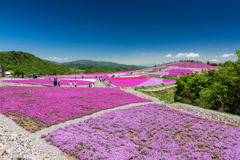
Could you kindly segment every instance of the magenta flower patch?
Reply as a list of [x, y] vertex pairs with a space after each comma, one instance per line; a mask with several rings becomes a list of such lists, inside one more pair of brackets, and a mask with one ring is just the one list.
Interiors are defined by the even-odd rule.
[[138, 76], [140, 77], [130, 77], [116, 78], [106, 79], [106, 81], [110, 82], [110, 80], [112, 84], [116, 86], [123, 87], [131, 87], [136, 86], [148, 80], [149, 78], [142, 76]]
[[75, 88], [53, 87], [22, 87], [16, 86], [14, 87], [0, 87], [0, 113], [5, 115], [12, 119], [18, 124], [29, 131], [34, 132], [46, 127], [66, 121], [81, 117], [106, 109], [113, 108], [118, 106], [141, 102], [148, 102], [152, 100], [144, 99], [118, 89], [110, 88]]
[[155, 159], [202, 159], [206, 160], [215, 159], [239, 159], [240, 153], [240, 128], [226, 125], [222, 123], [202, 118], [192, 114], [182, 112], [157, 104], [146, 104], [148, 105], [137, 106], [122, 110], [118, 110], [106, 113], [96, 118], [90, 118], [83, 123], [76, 123], [56, 130], [43, 137], [54, 146], [58, 146], [61, 150], [72, 156], [75, 156], [81, 159], [146, 159], [150, 160]]
[[[53, 85], [53, 79], [28, 79], [26, 80], [3, 80], [3, 82], [19, 83], [35, 84], [42, 84], [49, 85]], [[72, 83], [72, 84], [76, 81], [77, 85], [88, 85], [90, 83], [97, 83], [95, 82], [86, 81], [82, 80], [71, 80], [61, 79], [60, 81], [60, 85], [69, 85], [70, 80]]]
[[[107, 76], [109, 77], [113, 75], [126, 75], [128, 73], [132, 73], [129, 71], [125, 71], [127, 72], [121, 72], [105, 73], [89, 74], [84, 74], [68, 75], [53, 75], [49, 76], [52, 77], [56, 78], [54, 77], [61, 78], [76, 78], [74, 77], [78, 78], [82, 78], [82, 76], [85, 78], [96, 78], [97, 75], [97, 78], [102, 77], [102, 78], [106, 78]], [[47, 77], [45, 76], [40, 76], [43, 77]]]
[[179, 62], [170, 64], [166, 65], [163, 65], [163, 67], [168, 66], [176, 66], [180, 67], [193, 68], [205, 68], [214, 69], [218, 69], [218, 68], [217, 66], [213, 66], [207, 65], [203, 63], [199, 62]]

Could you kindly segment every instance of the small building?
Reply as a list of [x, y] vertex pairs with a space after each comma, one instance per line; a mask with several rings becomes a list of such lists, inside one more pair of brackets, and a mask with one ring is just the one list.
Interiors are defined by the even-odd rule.
[[5, 76], [8, 77], [12, 75], [11, 72], [5, 72]]

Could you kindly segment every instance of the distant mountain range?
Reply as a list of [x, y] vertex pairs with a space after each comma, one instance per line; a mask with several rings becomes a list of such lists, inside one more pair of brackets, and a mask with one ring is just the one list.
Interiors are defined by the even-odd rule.
[[0, 51], [0, 64], [4, 65], [5, 69], [5, 71], [12, 71], [16, 70], [25, 72], [24, 73], [24, 74], [28, 74], [37, 73], [43, 75], [49, 74], [53, 75], [58, 74], [80, 74], [80, 72], [89, 73], [106, 73], [113, 72], [130, 71], [145, 68], [144, 66], [130, 65], [114, 63], [114, 62], [93, 61], [89, 60], [81, 60], [69, 62], [61, 63], [56, 62], [48, 60], [41, 59], [29, 53], [20, 51]]
[[78, 60], [76, 61], [61, 63], [59, 64], [61, 65], [75, 68], [82, 69], [87, 69], [89, 68], [98, 66], [99, 67], [111, 67], [116, 68], [133, 69], [133, 70], [145, 68], [144, 66], [132, 65], [121, 64], [112, 62], [99, 61], [85, 60]]

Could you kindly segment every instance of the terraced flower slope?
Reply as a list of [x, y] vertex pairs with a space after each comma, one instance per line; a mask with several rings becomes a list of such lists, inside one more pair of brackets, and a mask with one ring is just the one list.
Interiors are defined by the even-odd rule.
[[163, 106], [156, 104], [150, 104], [146, 105], [138, 106], [122, 110], [118, 110], [106, 113], [96, 118], [90, 118], [83, 123], [76, 123], [56, 130], [43, 137], [54, 146], [58, 146], [61, 150], [72, 156], [76, 156], [80, 159], [143, 159], [149, 160], [156, 159], [202, 159], [206, 160], [217, 159], [239, 159], [240, 153], [240, 128], [232, 126], [230, 126], [194, 115], [182, 112]]
[[125, 87], [142, 86], [154, 85], [164, 83], [173, 82], [176, 80], [164, 79], [156, 78], [140, 76], [141, 77], [132, 77], [116, 78], [106, 79], [106, 81], [110, 82], [110, 80], [112, 84], [116, 86]]
[[[26, 80], [3, 80], [3, 82], [19, 83], [37, 84], [53, 85], [53, 79], [28, 79]], [[73, 85], [75, 81], [76, 81], [77, 85], [88, 85], [90, 83], [97, 83], [95, 82], [91, 82], [82, 80], [71, 80], [61, 79], [60, 82], [61, 85], [69, 85], [70, 80], [71, 81]]]
[[125, 87], [130, 87], [138, 85], [148, 80], [148, 78], [143, 76], [138, 76], [140, 77], [132, 77], [116, 78], [106, 79], [106, 81], [110, 82], [110, 80], [112, 84], [116, 86]]
[[118, 89], [110, 88], [73, 88], [51, 87], [0, 87], [0, 113], [5, 115], [30, 132], [34, 132], [46, 127], [66, 121], [85, 116], [101, 110], [112, 108], [123, 105], [134, 103], [142, 102], [146, 102], [150, 101], [136, 96]]
[[172, 69], [165, 71], [169, 73], [168, 75], [173, 76], [183, 76], [182, 72], [183, 73], [188, 74], [186, 73], [190, 74], [194, 72], [193, 71], [189, 69]]
[[175, 66], [189, 68], [205, 68], [214, 69], [218, 69], [218, 67], [216, 66], [207, 65], [203, 63], [199, 62], [179, 62], [170, 64], [166, 65], [163, 65], [163, 67], [168, 66]]
[[[85, 78], [96, 78], [97, 75], [97, 79], [98, 78], [102, 76], [102, 78], [106, 78], [107, 76], [116, 75], [114, 76], [119, 75], [126, 75], [126, 74], [131, 72], [129, 71], [125, 71], [127, 72], [119, 72], [109, 73], [105, 73], [89, 74], [85, 74], [69, 75], [52, 75], [49, 77], [55, 77], [57, 76], [59, 78], [76, 78], [74, 77], [78, 78], [82, 78], [83, 75], [84, 77]], [[43, 77], [47, 77], [45, 76], [40, 76]]]

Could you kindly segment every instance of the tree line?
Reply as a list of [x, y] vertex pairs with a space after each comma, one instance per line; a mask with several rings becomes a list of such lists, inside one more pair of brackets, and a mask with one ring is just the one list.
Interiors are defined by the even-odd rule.
[[190, 74], [183, 76], [176, 80], [177, 85], [174, 99], [178, 102], [186, 103], [202, 107], [207, 109], [211, 109], [234, 114], [240, 115], [240, 50], [236, 50], [236, 54], [238, 55], [238, 61], [234, 62], [232, 61], [228, 61], [222, 64], [222, 67], [217, 70], [213, 69], [209, 69], [208, 71], [203, 71], [203, 74], [198, 74], [198, 72]]

